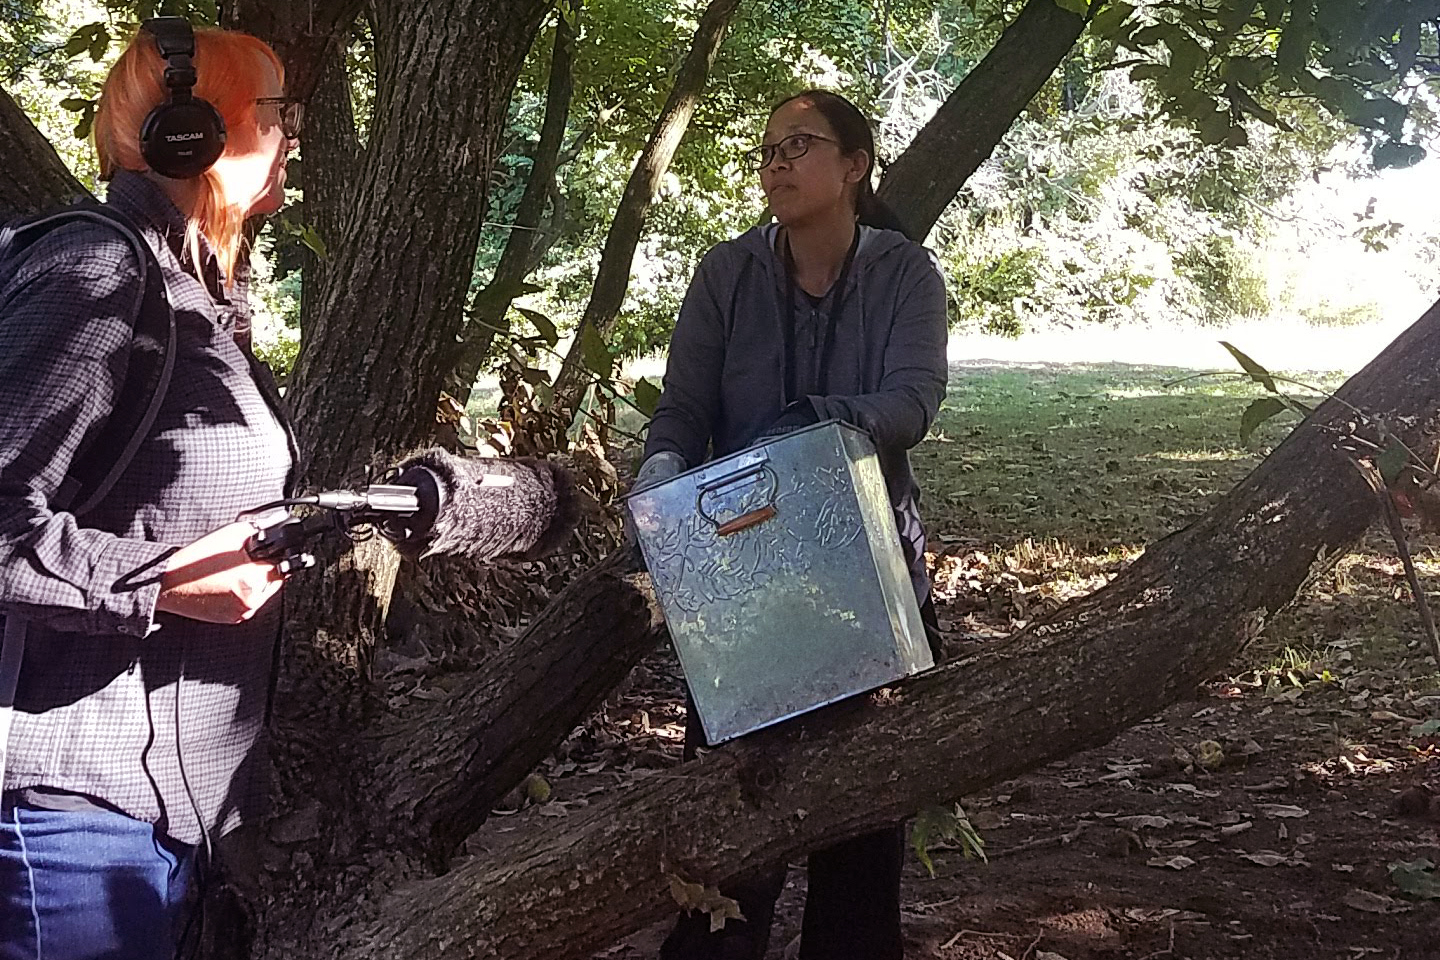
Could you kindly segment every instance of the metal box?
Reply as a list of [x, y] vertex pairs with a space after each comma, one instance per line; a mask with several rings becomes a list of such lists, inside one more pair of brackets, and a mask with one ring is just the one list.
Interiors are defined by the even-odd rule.
[[708, 742], [714, 744], [895, 681], [933, 665], [878, 458], [868, 434], [839, 421], [829, 421], [764, 442], [631, 495], [626, 503]]

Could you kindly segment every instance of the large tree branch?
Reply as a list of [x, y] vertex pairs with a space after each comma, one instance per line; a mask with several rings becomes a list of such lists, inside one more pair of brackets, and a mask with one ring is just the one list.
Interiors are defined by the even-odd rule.
[[729, 23], [739, 5], [739, 0], [711, 0], [698, 24], [691, 47], [679, 69], [674, 84], [647, 143], [636, 162], [610, 226], [590, 298], [556, 382], [555, 401], [558, 407], [575, 407], [588, 381], [583, 354], [584, 330], [591, 327], [605, 339], [612, 331], [626, 294], [636, 248], [640, 240], [646, 215], [700, 100]]
[[475, 297], [450, 392], [463, 404], [467, 403], [475, 380], [499, 329], [507, 329], [504, 321], [525, 277], [536, 267], [544, 252], [540, 228], [547, 200], [554, 190], [574, 88], [573, 71], [576, 43], [576, 24], [571, 20], [581, 15], [578, 2], [572, 11], [557, 10], [544, 116], [526, 185], [511, 224], [511, 230], [490, 282]]
[[376, 821], [392, 824], [416, 838], [437, 862], [443, 862], [461, 840], [481, 824], [496, 801], [528, 773], [609, 694], [665, 632], [646, 576], [639, 573], [632, 549], [622, 549], [566, 587], [534, 621], [524, 635], [485, 662], [481, 674], [467, 677], [460, 694], [393, 719], [373, 742], [373, 783], [363, 791], [380, 803]]
[[90, 196], [88, 190], [76, 180], [49, 142], [7, 92], [0, 88], [0, 200], [0, 222], [22, 215], [35, 213], [47, 208]]
[[[739, 740], [670, 773], [614, 792], [538, 840], [536, 831], [482, 830], [469, 844], [485, 852], [444, 877], [398, 889], [383, 906], [376, 929], [386, 932], [354, 956], [447, 958], [467, 956], [581, 958], [672, 909], [665, 874], [713, 883], [900, 819], [926, 803], [949, 800], [1100, 743], [1171, 704], [1234, 657], [1303, 584], [1361, 536], [1377, 510], [1374, 493], [1334, 442], [1354, 413], [1330, 400], [1207, 515], [1155, 545], [1110, 584], [998, 647], [901, 685], [892, 695], [860, 698]], [[1432, 441], [1440, 405], [1440, 310], [1440, 303], [1338, 393], [1346, 402], [1400, 428], [1412, 449]]]
[[927, 234], [970, 176], [988, 158], [1014, 122], [1073, 47], [1085, 27], [1085, 19], [1058, 6], [1055, 0], [1030, 0], [987, 55], [965, 77], [905, 151], [889, 166], [878, 193], [917, 237]]

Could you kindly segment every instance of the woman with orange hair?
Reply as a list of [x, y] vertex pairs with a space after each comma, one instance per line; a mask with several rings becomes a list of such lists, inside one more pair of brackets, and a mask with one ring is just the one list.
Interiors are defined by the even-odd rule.
[[[282, 207], [287, 155], [298, 137], [299, 107], [284, 97], [282, 65], [271, 50], [253, 37], [162, 18], [146, 22], [108, 74], [98, 109], [93, 137], [108, 190], [102, 216], [67, 216], [0, 259], [0, 610], [8, 659], [23, 650], [11, 698], [0, 682], [0, 765], [0, 960], [107, 956], [170, 959], [176, 952], [186, 885], [205, 868], [211, 839], [243, 821], [261, 792], [253, 775], [280, 627], [280, 571], [243, 551], [253, 525], [231, 522], [242, 510], [283, 497], [293, 472], [294, 446], [274, 383], [250, 353], [245, 220]], [[106, 432], [135, 419], [132, 374], [157, 315], [173, 324], [169, 381], [137, 433], [138, 446], [108, 488], [75, 498], [76, 469], [110, 442]]]

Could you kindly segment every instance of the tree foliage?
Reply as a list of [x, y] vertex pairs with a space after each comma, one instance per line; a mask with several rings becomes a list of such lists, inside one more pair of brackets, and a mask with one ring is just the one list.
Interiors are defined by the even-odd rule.
[[[1380, 166], [1415, 162], [1435, 119], [1419, 84], [1438, 62], [1434, 4], [1384, 0], [1247, 0], [1069, 3], [1091, 19], [1087, 33], [948, 213], [931, 239], [949, 268], [956, 323], [1014, 332], [1046, 319], [1077, 323], [1166, 315], [1202, 319], [1264, 310], [1253, 258], [1267, 226], [1254, 212], [1314, 170], [1347, 130], [1360, 132]], [[633, 356], [663, 345], [698, 253], [757, 221], [765, 209], [753, 177], [735, 158], [757, 138], [770, 103], [809, 84], [839, 88], [878, 118], [882, 170], [984, 55], [1020, 6], [1005, 0], [905, 0], [901, 2], [778, 0], [742, 6], [711, 75], [707, 90], [649, 215], [620, 323], [607, 346], [616, 357]], [[568, 330], [582, 314], [611, 215], [704, 4], [671, 0], [590, 0], [580, 21], [572, 112], [553, 214], [556, 232], [524, 305]], [[51, 132], [67, 160], [93, 185], [86, 147], [61, 129], [84, 134], [99, 70], [131, 24], [158, 11], [214, 20], [214, 2], [111, 0], [97, 6], [7, 0], [0, 8], [0, 64], [13, 75], [24, 104]], [[514, 92], [475, 257], [471, 295], [487, 286], [528, 176], [542, 118], [551, 30], [546, 29], [527, 58]], [[375, 83], [373, 42], [365, 20], [357, 21], [347, 57], [358, 134], [364, 137]], [[293, 287], [308, 226], [299, 208], [274, 224], [275, 282]], [[266, 292], [280, 339], [271, 357], [293, 356], [300, 297]]]

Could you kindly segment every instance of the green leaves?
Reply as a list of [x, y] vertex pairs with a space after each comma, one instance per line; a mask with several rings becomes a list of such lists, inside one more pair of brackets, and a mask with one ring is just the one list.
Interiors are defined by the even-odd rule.
[[61, 101], [62, 109], [80, 114], [73, 130], [73, 135], [78, 139], [84, 139], [88, 137], [92, 127], [97, 107], [98, 101], [82, 97], [70, 97]]
[[323, 260], [327, 255], [327, 249], [324, 241], [312, 225], [281, 216], [277, 224], [284, 234], [297, 240], [319, 258]]
[[1376, 169], [1397, 168], [1407, 168], [1418, 163], [1426, 157], [1427, 151], [1421, 145], [1406, 143], [1396, 140], [1386, 140], [1375, 147], [1372, 152], [1372, 161]]
[[[1193, 126], [1206, 145], [1232, 147], [1248, 143], [1243, 119], [1250, 116], [1284, 131], [1297, 110], [1280, 106], [1299, 92], [1349, 124], [1387, 134], [1387, 143], [1375, 151], [1376, 167], [1409, 165], [1424, 156], [1418, 147], [1399, 145], [1411, 116], [1409, 87], [1413, 87], [1418, 40], [1426, 28], [1416, 18], [1421, 15], [1403, 3], [1357, 3], [1352, 0], [1225, 0], [1204, 4], [1191, 0], [1169, 0], [1135, 9], [1120, 3], [1098, 12], [1091, 32], [1154, 62], [1137, 64], [1131, 71], [1132, 79], [1152, 81], [1163, 96], [1166, 115]], [[1228, 109], [1214, 107], [1215, 102], [1228, 102]]]
[[1440, 719], [1431, 719], [1419, 724], [1413, 725], [1410, 730], [1411, 737], [1424, 737], [1435, 736], [1440, 733]]
[[88, 53], [92, 60], [98, 62], [103, 58], [108, 50], [111, 39], [107, 26], [104, 22], [95, 22], [79, 27], [67, 40], [63, 48], [66, 55], [73, 58]]
[[1240, 431], [1242, 442], [1248, 443], [1256, 429], [1271, 418], [1289, 409], [1289, 405], [1280, 397], [1263, 397], [1255, 400], [1247, 407], [1242, 416]]
[[535, 310], [521, 307], [514, 308], [533, 325], [547, 345], [553, 348], [558, 344], [559, 336], [556, 326], [550, 318]]
[[1054, 0], [1057, 6], [1065, 10], [1081, 16], [1086, 16], [1090, 8], [1090, 0]]
[[1409, 462], [1410, 456], [1409, 451], [1403, 443], [1396, 439], [1391, 439], [1383, 451], [1375, 459], [1376, 468], [1387, 485], [1393, 486], [1399, 479], [1401, 474]]
[[327, 257], [327, 251], [325, 243], [313, 226], [307, 224], [301, 226], [298, 231], [297, 237], [304, 246], [322, 260]]
[[1435, 864], [1427, 859], [1421, 858], [1413, 861], [1402, 861], [1394, 862], [1389, 865], [1390, 878], [1400, 890], [1412, 897], [1423, 899], [1440, 899], [1440, 874], [1436, 873]]
[[1279, 394], [1275, 382], [1271, 374], [1263, 367], [1231, 344], [1225, 341], [1220, 341], [1221, 345], [1232, 355], [1250, 378], [1273, 394]]
[[634, 390], [634, 403], [638, 410], [647, 417], [653, 417], [662, 391], [646, 378], [641, 378], [636, 382]]
[[929, 854], [930, 847], [937, 843], [958, 844], [966, 859], [975, 858], [985, 861], [984, 842], [959, 803], [949, 807], [932, 806], [924, 808], [917, 814], [911, 830], [911, 844], [918, 858], [933, 878], [935, 874], [933, 862]]
[[1135, 7], [1129, 3], [1119, 2], [1108, 5], [1094, 17], [1090, 25], [1090, 30], [1094, 35], [1108, 39], [1114, 39], [1135, 11]]
[[581, 357], [587, 370], [606, 380], [612, 375], [613, 358], [604, 340], [594, 325], [582, 322], [580, 334]]

